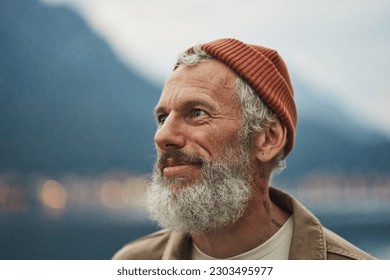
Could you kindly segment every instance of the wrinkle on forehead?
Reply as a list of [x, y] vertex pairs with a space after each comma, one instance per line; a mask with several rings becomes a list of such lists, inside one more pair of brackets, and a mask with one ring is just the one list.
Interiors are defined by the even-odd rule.
[[[221, 62], [214, 60], [205, 60], [207, 61], [202, 61], [197, 64], [192, 66], [180, 65], [170, 76], [167, 81], [172, 82], [172, 80], [177, 80], [177, 81], [188, 78], [187, 74], [192, 76], [190, 80], [186, 80], [191, 84], [195, 84], [199, 87], [203, 87], [200, 85], [207, 79], [209, 85], [211, 84], [217, 89], [230, 89], [234, 88], [234, 81], [236, 80], [237, 74], [227, 66]], [[200, 74], [201, 75], [191, 75], [188, 70], [191, 67], [191, 72]]]

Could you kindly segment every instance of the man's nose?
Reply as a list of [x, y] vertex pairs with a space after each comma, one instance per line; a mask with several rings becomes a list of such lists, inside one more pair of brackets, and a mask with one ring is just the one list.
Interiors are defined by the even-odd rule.
[[182, 125], [179, 119], [172, 115], [168, 115], [162, 125], [160, 125], [155, 134], [154, 140], [157, 146], [162, 150], [179, 149], [185, 146], [185, 138], [182, 129]]

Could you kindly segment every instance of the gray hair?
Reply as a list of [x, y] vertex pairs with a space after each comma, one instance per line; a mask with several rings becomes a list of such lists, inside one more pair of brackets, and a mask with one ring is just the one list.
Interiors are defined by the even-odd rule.
[[[277, 121], [277, 117], [254, 91], [240, 76], [237, 76], [234, 84], [235, 88], [235, 92], [237, 100], [240, 105], [243, 116], [243, 120], [242, 127], [244, 136], [248, 136], [257, 132], [261, 132], [263, 131]], [[177, 60], [177, 66], [180, 65], [192, 66], [202, 61], [213, 59], [211, 55], [201, 49], [200, 45], [193, 46], [193, 51], [180, 54]], [[286, 167], [284, 151], [283, 149], [272, 161], [272, 171], [280, 171]]]

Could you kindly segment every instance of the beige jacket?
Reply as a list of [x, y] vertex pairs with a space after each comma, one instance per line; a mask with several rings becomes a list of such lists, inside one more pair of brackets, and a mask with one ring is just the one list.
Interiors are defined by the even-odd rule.
[[[312, 260], [342, 260], [375, 259], [372, 256], [364, 252], [321, 225], [320, 221], [308, 210], [294, 198], [287, 194], [274, 188], [270, 188], [270, 195], [272, 200], [278, 205], [286, 211], [293, 214], [293, 233], [289, 256], [289, 259]], [[162, 230], [139, 239], [125, 246], [114, 255], [112, 259], [165, 260], [173, 260], [188, 259], [190, 254], [191, 246], [191, 238], [180, 232], [173, 232], [166, 230]]]

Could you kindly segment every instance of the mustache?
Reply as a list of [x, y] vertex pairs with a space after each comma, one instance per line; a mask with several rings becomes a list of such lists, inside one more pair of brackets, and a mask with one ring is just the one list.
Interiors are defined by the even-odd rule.
[[180, 150], [174, 150], [172, 151], [162, 152], [158, 154], [158, 156], [156, 164], [157, 166], [160, 170], [167, 166], [169, 161], [170, 164], [191, 164], [202, 165], [209, 162], [203, 157], [195, 154], [184, 152]]

